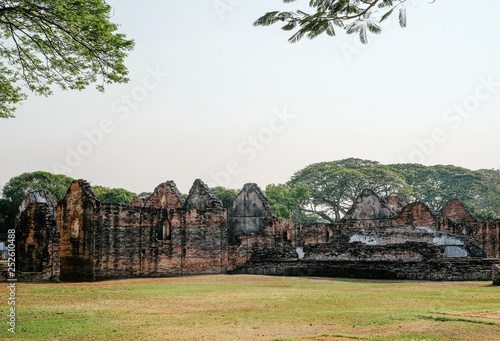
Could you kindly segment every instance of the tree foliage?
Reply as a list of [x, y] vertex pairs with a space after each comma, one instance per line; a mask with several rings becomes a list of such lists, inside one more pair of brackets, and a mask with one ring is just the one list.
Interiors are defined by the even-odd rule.
[[37, 94], [46, 96], [52, 94], [51, 88], [54, 84], [65, 90], [70, 89], [82, 90], [92, 83], [98, 82], [97, 89], [103, 92], [105, 84], [128, 82], [127, 70], [124, 64], [124, 59], [133, 47], [133, 40], [127, 40], [123, 34], [115, 33], [118, 26], [110, 21], [111, 7], [102, 0], [5, 0], [0, 2], [0, 118], [13, 117], [15, 105], [27, 97], [20, 84]]
[[370, 188], [379, 193], [386, 196], [396, 192], [406, 194], [411, 190], [401, 177], [388, 166], [382, 165], [373, 161], [352, 158], [338, 161], [317, 163], [306, 167], [294, 174], [289, 182], [289, 186], [306, 185], [311, 193], [305, 209], [318, 215], [326, 221], [332, 222], [340, 218], [348, 211], [357, 195], [365, 188]]
[[319, 218], [315, 215], [310, 213], [312, 212], [304, 208], [308, 201], [310, 196], [309, 188], [305, 185], [301, 184], [292, 187], [292, 186], [284, 184], [271, 184], [266, 187], [265, 193], [269, 200], [271, 207], [278, 217], [290, 220], [297, 223], [309, 223], [318, 222]]
[[483, 178], [479, 172], [475, 172], [465, 168], [449, 165], [424, 166], [419, 164], [399, 164], [388, 166], [394, 169], [411, 188], [410, 195], [405, 197], [412, 201], [417, 200], [423, 202], [436, 212], [442, 207], [451, 199], [456, 197], [467, 203], [471, 204], [480, 196], [485, 195], [481, 191], [483, 184]]
[[92, 189], [98, 200], [103, 202], [123, 204], [127, 205], [131, 203], [131, 202], [137, 195], [134, 193], [129, 191], [122, 188], [112, 188], [101, 186], [93, 186]]
[[[344, 30], [348, 34], [358, 34], [361, 42], [366, 45], [368, 32], [375, 34], [380, 34], [382, 29], [379, 24], [392, 15], [397, 13], [400, 27], [406, 27], [406, 13], [405, 2], [408, 0], [309, 0], [309, 7], [315, 11], [312, 13], [307, 13], [301, 10], [293, 12], [282, 12], [278, 11], [268, 12], [254, 22], [254, 26], [268, 26], [280, 22], [285, 24], [281, 28], [285, 31], [297, 31], [289, 38], [289, 42], [294, 43], [305, 37], [312, 39], [324, 33], [330, 36], [336, 36], [336, 29]], [[296, 2], [296, 0], [283, 0], [284, 3], [289, 3]]]
[[211, 188], [211, 191], [222, 201], [224, 209], [225, 208], [231, 208], [233, 205], [235, 199], [239, 192], [238, 190], [232, 189], [228, 189], [224, 187], [220, 186], [215, 187]]
[[18, 211], [18, 207], [9, 200], [5, 199], [0, 199], [0, 233], [2, 234], [6, 233], [8, 229], [15, 227], [16, 217]]
[[500, 215], [500, 170], [485, 170], [473, 171], [460, 167], [449, 165], [426, 166], [418, 164], [405, 164], [383, 165], [374, 161], [351, 158], [344, 160], [312, 164], [296, 172], [286, 186], [292, 188], [299, 185], [306, 185], [309, 191], [309, 198], [301, 203], [302, 210], [315, 214], [326, 221], [333, 222], [343, 216], [363, 189], [369, 188], [383, 196], [397, 195], [407, 202], [420, 201], [424, 203], [436, 212], [451, 198], [457, 197], [464, 201], [482, 219], [488, 220], [497, 219]]
[[42, 171], [37, 171], [35, 172], [28, 172], [12, 178], [4, 185], [2, 193], [3, 193], [3, 198], [9, 200], [18, 207], [22, 202], [29, 191], [45, 189], [49, 190], [56, 201], [61, 200], [65, 195], [70, 185], [75, 180], [64, 175], [58, 175]]

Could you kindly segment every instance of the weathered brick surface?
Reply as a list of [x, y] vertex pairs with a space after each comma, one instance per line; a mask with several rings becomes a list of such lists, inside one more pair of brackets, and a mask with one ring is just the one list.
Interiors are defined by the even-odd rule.
[[60, 252], [60, 279], [64, 281], [89, 281], [95, 278], [93, 270], [94, 230], [94, 219], [96, 208], [98, 202], [88, 183], [82, 180], [77, 180], [72, 183], [65, 197], [57, 206], [57, 225], [60, 232], [61, 243]]
[[248, 234], [255, 233], [264, 230], [269, 224], [269, 219], [276, 217], [270, 206], [269, 202], [259, 187], [253, 183], [247, 183], [236, 197], [233, 204], [233, 207], [229, 209], [229, 219], [228, 223], [229, 231], [229, 243], [232, 244], [236, 243], [238, 236]]
[[[66, 197], [59, 205], [59, 224], [61, 231], [61, 242], [65, 244], [61, 251], [61, 279], [73, 281], [114, 278], [167, 276], [224, 273], [227, 267], [227, 211], [218, 207], [219, 203], [204, 184], [196, 181], [185, 205], [192, 209], [178, 207], [163, 209], [164, 203], [168, 203], [168, 190], [172, 185], [162, 186], [150, 197], [149, 206], [131, 206], [99, 202], [91, 192], [87, 183], [83, 181], [76, 181], [70, 188]], [[179, 202], [169, 200], [178, 206]]]
[[201, 210], [208, 208], [222, 208], [222, 203], [209, 189], [207, 185], [203, 183], [200, 179], [196, 179], [194, 183], [190, 190], [184, 206], [185, 209], [190, 210], [196, 209]]
[[35, 281], [58, 280], [59, 276], [60, 261], [59, 257], [60, 239], [60, 235], [56, 223], [56, 204], [50, 193], [43, 189], [42, 191], [30, 192], [21, 206], [21, 211], [16, 229], [16, 265], [17, 279], [25, 281]]
[[228, 247], [227, 238], [228, 234], [227, 227], [227, 211], [222, 208], [207, 208], [204, 210], [195, 210], [183, 211], [185, 226], [181, 228], [185, 235], [184, 252], [183, 274], [210, 274], [225, 273], [227, 267], [228, 255], [227, 257]]
[[292, 234], [291, 239], [294, 245], [301, 246], [309, 244], [320, 243], [326, 243], [332, 240], [338, 240], [341, 233], [342, 228], [337, 225], [327, 224], [316, 223], [312, 224], [299, 224], [291, 226]]
[[385, 198], [385, 199], [387, 202], [387, 204], [392, 210], [396, 216], [399, 215], [403, 208], [404, 208], [405, 204], [404, 200], [400, 197], [392, 195]]
[[386, 200], [368, 190], [362, 192], [345, 218], [335, 223], [298, 224], [276, 217], [262, 191], [254, 184], [247, 184], [236, 198], [233, 208], [229, 210], [222, 208], [222, 204], [201, 180], [195, 181], [185, 202], [171, 181], [159, 185], [149, 198], [135, 199], [133, 206], [98, 202], [86, 181], [78, 180], [71, 185], [66, 196], [58, 205], [56, 215], [53, 201], [34, 195], [26, 199], [19, 221], [17, 233], [23, 260], [19, 263], [26, 273], [25, 279], [42, 280], [58, 279], [72, 281], [133, 277], [146, 277], [230, 273], [245, 273], [443, 280], [492, 279], [492, 262], [500, 263], [496, 258], [500, 258], [500, 222], [474, 222], [460, 201], [452, 201], [441, 212], [437, 219], [423, 203], [406, 205], [396, 217], [395, 199]]
[[150, 262], [153, 255], [152, 249], [155, 245], [156, 237], [155, 227], [161, 218], [161, 210], [150, 208], [127, 207], [119, 204], [100, 203], [94, 217], [95, 233], [94, 272], [97, 278], [114, 278], [140, 276], [148, 272], [151, 267]]
[[448, 219], [456, 223], [473, 223], [479, 221], [472, 213], [468, 207], [458, 198], [454, 198], [447, 202], [444, 207], [440, 210], [439, 214], [439, 218]]
[[131, 206], [140, 207], [170, 208], [171, 209], [182, 208], [185, 201], [173, 181], [168, 181], [159, 185], [155, 188], [153, 193], [148, 197], [143, 198], [139, 197], [134, 198], [131, 203]]
[[358, 278], [379, 279], [391, 279], [445, 281], [465, 281], [478, 280], [491, 281], [492, 275], [492, 265], [500, 260], [496, 259], [448, 259], [446, 260], [437, 260], [410, 262], [380, 261], [330, 260], [326, 261], [310, 260], [304, 260], [265, 262], [250, 262], [230, 273], [268, 275], [293, 276], [316, 276]]
[[440, 218], [438, 222], [438, 230], [452, 234], [462, 236], [467, 236], [473, 238], [481, 249], [483, 249], [489, 258], [500, 258], [500, 221], [481, 222], [471, 223], [454, 222], [448, 219]]
[[442, 231], [453, 234], [463, 236], [468, 236], [473, 238], [481, 249], [483, 249], [489, 258], [500, 258], [500, 220], [494, 221], [482, 222], [473, 215], [468, 207], [460, 199], [452, 199], [439, 211], [437, 228]]
[[349, 223], [355, 226], [374, 226], [382, 222], [386, 222], [394, 217], [394, 212], [388, 205], [387, 201], [372, 190], [366, 188], [355, 200], [352, 206], [343, 218], [338, 221], [340, 223]]
[[396, 218], [392, 220], [392, 226], [403, 226], [407, 225], [412, 226], [436, 226], [437, 223], [437, 219], [429, 208], [424, 204], [420, 202], [415, 202], [405, 206], [400, 213]]

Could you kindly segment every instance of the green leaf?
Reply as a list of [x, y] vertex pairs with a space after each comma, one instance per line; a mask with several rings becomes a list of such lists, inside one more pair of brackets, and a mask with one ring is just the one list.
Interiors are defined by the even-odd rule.
[[364, 26], [360, 26], [359, 34], [360, 40], [362, 44], [367, 44], [368, 40], [367, 41], [367, 36], [366, 27]]
[[402, 7], [399, 12], [399, 23], [402, 28], [405, 28], [406, 26], [406, 8], [404, 7]]
[[381, 28], [377, 25], [374, 23], [370, 21], [367, 22], [367, 27], [370, 32], [376, 34], [380, 34], [381, 32]]
[[383, 15], [379, 21], [380, 22], [381, 22], [387, 19], [393, 12], [395, 8], [392, 8], [392, 9], [388, 11], [388, 12]]

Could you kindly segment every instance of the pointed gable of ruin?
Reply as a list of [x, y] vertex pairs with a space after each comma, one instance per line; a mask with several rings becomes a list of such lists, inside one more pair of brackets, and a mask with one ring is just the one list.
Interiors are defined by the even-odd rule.
[[30, 273], [29, 278], [33, 279], [37, 281], [59, 279], [59, 246], [60, 234], [57, 228], [56, 217], [56, 202], [48, 190], [43, 189], [29, 192], [26, 196], [20, 207], [20, 211], [16, 223], [16, 239], [18, 246], [16, 253], [16, 271], [20, 276], [23, 272]]
[[399, 215], [405, 206], [405, 202], [404, 201], [401, 197], [394, 195], [390, 195], [385, 198], [389, 207], [391, 208], [395, 215]]
[[352, 206], [346, 214], [340, 221], [357, 220], [382, 220], [386, 219], [391, 218], [394, 214], [392, 210], [388, 205], [386, 200], [370, 189], [364, 189], [361, 194], [357, 197]]
[[24, 199], [19, 208], [19, 212], [22, 213], [30, 204], [34, 204], [38, 203], [41, 204], [45, 204], [55, 212], [55, 210], [57, 203], [50, 192], [49, 190], [43, 189], [41, 190], [37, 190], [28, 192]]
[[132, 200], [131, 206], [142, 207], [168, 208], [170, 209], [183, 208], [185, 201], [175, 184], [174, 181], [167, 181], [162, 183], [156, 187], [151, 195], [147, 197], [137, 197]]
[[95, 206], [97, 202], [99, 202], [97, 198], [93, 192], [89, 183], [86, 180], [80, 179], [78, 180], [74, 180], [71, 184], [67, 191], [65, 196], [60, 203], [66, 204], [70, 201], [74, 202], [75, 201], [79, 201], [83, 203], [88, 204]]
[[235, 217], [262, 217], [271, 216], [275, 217], [276, 215], [271, 208], [269, 201], [257, 184], [253, 183], [247, 183], [236, 197], [232, 207], [229, 212], [229, 215]]
[[187, 198], [184, 207], [189, 210], [195, 209], [199, 210], [203, 210], [209, 208], [222, 208], [222, 203], [201, 179], [196, 179], [193, 185], [190, 190]]
[[424, 204], [420, 202], [415, 202], [405, 206], [397, 217], [393, 221], [393, 226], [427, 226], [431, 227], [436, 226], [437, 220], [435, 216], [431, 210]]
[[439, 213], [439, 218], [448, 219], [456, 223], [471, 222], [479, 222], [478, 218], [472, 213], [467, 205], [457, 198], [453, 198], [446, 203]]

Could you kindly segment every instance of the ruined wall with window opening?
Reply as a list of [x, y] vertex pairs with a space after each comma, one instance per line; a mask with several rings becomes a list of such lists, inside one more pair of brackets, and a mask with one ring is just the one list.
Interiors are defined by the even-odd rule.
[[272, 210], [266, 197], [256, 184], [246, 184], [229, 210], [223, 208], [222, 204], [201, 180], [195, 181], [185, 201], [171, 180], [160, 184], [150, 196], [134, 199], [130, 205], [104, 203], [97, 200], [88, 183], [80, 179], [72, 183], [64, 199], [56, 205], [48, 192], [29, 194], [23, 205], [17, 229], [21, 279], [47, 281], [47, 280], [82, 281], [132, 277], [156, 277], [207, 274], [238, 273], [282, 275], [300, 275], [442, 280], [491, 280], [493, 264], [500, 262], [500, 222], [480, 222], [460, 200], [454, 198], [437, 214], [420, 202], [404, 205], [398, 197], [382, 198], [371, 190], [363, 190], [344, 217], [334, 223], [296, 224], [276, 216]]

